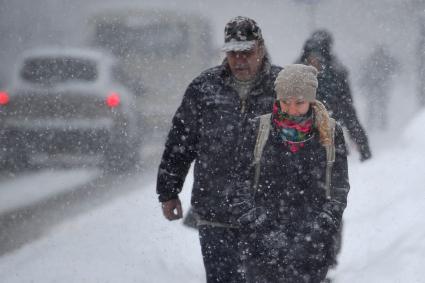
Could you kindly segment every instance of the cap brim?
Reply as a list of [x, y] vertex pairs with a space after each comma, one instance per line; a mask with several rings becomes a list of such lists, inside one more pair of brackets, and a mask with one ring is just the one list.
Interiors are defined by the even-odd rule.
[[245, 51], [250, 50], [254, 47], [255, 43], [255, 40], [251, 41], [231, 41], [224, 44], [222, 48], [222, 51], [226, 52], [233, 51]]

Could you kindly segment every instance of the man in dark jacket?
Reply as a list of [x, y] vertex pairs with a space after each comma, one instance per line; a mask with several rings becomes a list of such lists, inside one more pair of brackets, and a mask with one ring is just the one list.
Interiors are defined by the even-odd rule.
[[228, 22], [225, 28], [225, 43], [222, 50], [226, 52], [226, 58], [221, 65], [205, 71], [191, 82], [184, 95], [183, 100], [174, 117], [158, 172], [157, 188], [164, 215], [168, 220], [175, 220], [182, 217], [182, 207], [178, 195], [181, 191], [184, 181], [192, 162], [194, 162], [194, 179], [191, 203], [197, 218], [202, 253], [208, 282], [244, 282], [244, 275], [241, 269], [243, 257], [239, 239], [239, 230], [231, 225], [227, 197], [234, 188], [231, 178], [238, 159], [234, 146], [243, 135], [240, 125], [245, 118], [257, 116], [269, 112], [275, 100], [274, 81], [281, 68], [271, 65], [260, 29], [254, 20], [244, 17], [236, 17]]
[[329, 32], [322, 30], [318, 30], [313, 33], [309, 39], [305, 42], [301, 57], [297, 62], [315, 66], [319, 71], [318, 78], [319, 84], [317, 92], [317, 99], [325, 104], [332, 117], [342, 124], [347, 130], [350, 137], [355, 143], [360, 154], [360, 160], [364, 161], [372, 157], [367, 136], [364, 129], [360, 123], [355, 110], [348, 80], [348, 71], [336, 58], [331, 51], [333, 40]]

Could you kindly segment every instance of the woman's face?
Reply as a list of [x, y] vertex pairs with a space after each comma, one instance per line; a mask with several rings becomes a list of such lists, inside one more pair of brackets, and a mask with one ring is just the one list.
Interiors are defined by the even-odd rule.
[[283, 100], [279, 100], [280, 102], [281, 110], [286, 113], [292, 116], [300, 116], [305, 115], [308, 111], [310, 107], [310, 102], [309, 102], [304, 99], [300, 98], [290, 97], [290, 98]]

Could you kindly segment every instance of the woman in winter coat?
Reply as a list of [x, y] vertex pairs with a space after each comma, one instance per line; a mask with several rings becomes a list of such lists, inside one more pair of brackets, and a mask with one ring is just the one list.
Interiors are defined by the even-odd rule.
[[[331, 261], [333, 239], [338, 230], [346, 204], [349, 185], [345, 143], [342, 130], [338, 124], [334, 128], [325, 107], [316, 100], [317, 78], [317, 70], [313, 67], [294, 63], [285, 67], [279, 74], [275, 82], [277, 98], [271, 115], [268, 121], [270, 128], [258, 163], [255, 162], [254, 148], [258, 152], [260, 119], [257, 118], [248, 122], [249, 134], [257, 136], [257, 141], [254, 145], [251, 139], [247, 139], [238, 146], [241, 153], [240, 165], [243, 169], [243, 175], [237, 177], [237, 189], [230, 199], [236, 224], [241, 226], [247, 247], [246, 274], [248, 282], [320, 282], [324, 280]], [[328, 151], [335, 148], [334, 163], [326, 156]], [[331, 166], [327, 170], [327, 160]]]

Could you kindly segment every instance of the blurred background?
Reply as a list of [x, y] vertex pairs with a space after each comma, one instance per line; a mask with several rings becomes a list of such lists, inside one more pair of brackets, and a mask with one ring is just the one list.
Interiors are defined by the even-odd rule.
[[[203, 40], [198, 42], [208, 59], [189, 70], [189, 64], [179, 63], [186, 74], [178, 83], [178, 88], [173, 90], [176, 94], [168, 97], [178, 97], [191, 78], [206, 66], [210, 66], [219, 62], [222, 55], [219, 48], [223, 39], [223, 27], [227, 20], [236, 15], [247, 15], [257, 20], [262, 28], [270, 52], [275, 63], [281, 65], [292, 63], [299, 55], [305, 39], [317, 28], [326, 28], [333, 34], [335, 53], [348, 68], [355, 101], [362, 118], [363, 106], [366, 102], [359, 86], [363, 64], [376, 46], [384, 45], [392, 56], [400, 63], [393, 86], [397, 87], [401, 84], [409, 86], [409, 93], [404, 101], [406, 108], [413, 107], [417, 101], [416, 96], [422, 87], [419, 75], [423, 59], [422, 45], [424, 33], [423, 28], [424, 3], [420, 0], [341, 1], [329, 0], [272, 0], [265, 3], [258, 1], [217, 1], [213, 3], [199, 0], [169, 1], [114, 1], [44, 0], [30, 1], [21, 0], [17, 1], [2, 1], [0, 8], [0, 32], [2, 40], [0, 54], [0, 85], [3, 89], [13, 80], [15, 64], [22, 51], [41, 46], [93, 46], [96, 36], [93, 31], [93, 24], [102, 17], [111, 23], [113, 14], [105, 15], [104, 11], [119, 10], [123, 13], [139, 8], [148, 8], [152, 11], [166, 9], [181, 15], [191, 14], [202, 18], [202, 23], [208, 25], [211, 35], [205, 35]], [[164, 86], [164, 82], [171, 76], [175, 81], [176, 70], [169, 66], [168, 71], [152, 74], [156, 78], [153, 83]], [[150, 71], [157, 69], [149, 62], [150, 66], [138, 66], [140, 81], [151, 82]], [[96, 45], [113, 45], [112, 40], [107, 39], [102, 43]], [[185, 52], [188, 59], [193, 55], [183, 47], [181, 52]], [[160, 59], [154, 64], [159, 65]], [[406, 111], [407, 116], [412, 111]]]
[[[328, 30], [334, 38], [334, 53], [347, 68], [355, 106], [359, 117], [369, 136], [373, 153], [377, 155], [396, 144], [400, 131], [425, 105], [425, 1], [421, 0], [267, 0], [218, 0], [214, 1], [194, 0], [171, 1], [167, 0], [18, 0], [12, 1], [0, 0], [0, 161], [0, 257], [16, 251], [44, 235], [49, 229], [77, 215], [81, 215], [126, 193], [142, 188], [151, 190], [152, 196], [155, 188], [143, 186], [154, 180], [171, 118], [179, 103], [185, 88], [196, 75], [206, 68], [219, 64], [225, 55], [220, 50], [223, 40], [224, 25], [231, 18], [238, 15], [253, 17], [259, 24], [274, 65], [292, 64], [299, 56], [304, 43], [314, 30], [321, 28]], [[372, 127], [367, 115], [370, 99], [364, 80], [367, 62], [380, 46], [396, 65], [388, 81], [388, 125], [384, 128]], [[34, 78], [28, 76], [37, 66], [44, 65], [62, 74], [70, 70], [69, 63], [84, 65], [83, 70], [91, 69], [96, 74], [88, 79], [87, 74], [70, 74], [71, 84], [66, 77], [58, 78], [44, 74]], [[61, 132], [62, 136], [57, 140], [51, 137], [52, 130]], [[40, 136], [48, 140], [32, 145]], [[70, 93], [74, 94], [74, 100], [68, 100]], [[25, 131], [32, 128], [32, 137]], [[25, 134], [17, 133], [24, 128]], [[68, 69], [60, 70], [66, 64]]]

